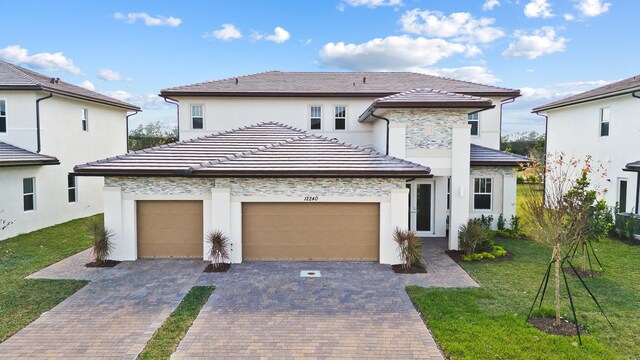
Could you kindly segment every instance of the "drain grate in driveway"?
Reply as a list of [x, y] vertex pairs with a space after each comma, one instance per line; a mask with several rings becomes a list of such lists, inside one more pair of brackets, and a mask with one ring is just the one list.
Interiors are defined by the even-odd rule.
[[300, 276], [303, 277], [310, 278], [314, 278], [321, 277], [321, 274], [319, 270], [304, 270], [300, 272]]

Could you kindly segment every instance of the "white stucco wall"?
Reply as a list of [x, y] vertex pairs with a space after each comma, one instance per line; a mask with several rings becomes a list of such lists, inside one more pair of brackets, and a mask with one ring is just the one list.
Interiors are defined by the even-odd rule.
[[[494, 221], [491, 225], [495, 228], [497, 225], [497, 219], [501, 213], [504, 217], [508, 224], [510, 217], [516, 214], [516, 173], [514, 169], [506, 167], [471, 167], [469, 184], [470, 194], [469, 200], [470, 218], [480, 218], [482, 215], [487, 216], [493, 216]], [[476, 178], [490, 178], [492, 181], [492, 198], [490, 210], [474, 210], [474, 198], [473, 194], [474, 188], [474, 182]]]
[[[154, 177], [107, 177], [105, 181], [104, 197], [105, 201], [105, 226], [114, 231], [114, 251], [111, 257], [115, 260], [137, 260], [137, 240], [135, 202], [139, 200], [189, 200], [202, 199], [204, 208], [203, 254], [207, 253], [207, 245], [204, 239], [205, 234], [213, 230], [220, 229], [229, 234], [232, 246], [232, 262], [237, 263], [242, 262], [242, 202], [306, 202], [305, 197], [318, 197], [314, 202], [371, 202], [380, 204], [380, 263], [395, 264], [400, 262], [392, 235], [394, 227], [406, 228], [408, 222], [407, 211], [408, 192], [405, 179], [292, 179], [270, 178], [263, 179], [241, 178], [226, 178], [218, 179], [202, 178]], [[203, 259], [208, 260], [204, 254]]]
[[495, 97], [491, 99], [496, 108], [483, 111], [479, 113], [479, 136], [471, 136], [471, 143], [495, 149], [500, 149], [500, 137], [501, 133], [500, 112], [501, 111], [500, 106], [501, 102], [504, 98]]
[[[60, 161], [60, 165], [1, 168], [0, 173], [0, 210], [4, 210], [0, 216], [15, 223], [0, 233], [0, 240], [6, 238], [81, 217], [92, 215], [103, 211], [103, 179], [99, 177], [77, 177], [78, 202], [68, 203], [68, 188], [67, 175], [72, 172], [75, 165], [119, 154], [126, 153], [126, 110], [63, 97], [55, 96], [40, 102], [41, 144], [41, 153], [57, 157]], [[0, 98], [7, 99], [7, 113], [8, 131], [0, 137], [1, 141], [35, 151], [37, 147], [36, 139], [35, 100], [49, 94], [46, 93], [25, 92], [17, 94], [1, 92]], [[22, 179], [26, 177], [36, 177], [36, 211], [23, 212], [23, 202]], [[81, 108], [89, 109], [89, 132], [81, 131]]]
[[[564, 152], [567, 156], [580, 158], [584, 159], [587, 155], [591, 155], [596, 166], [601, 164], [606, 170], [608, 177], [597, 185], [602, 189], [608, 189], [604, 197], [608, 205], [614, 206], [618, 198], [618, 179], [628, 179], [627, 200], [627, 212], [635, 207], [636, 185], [637, 174], [621, 171], [627, 163], [640, 160], [640, 99], [634, 98], [629, 94], [621, 96], [569, 106], [548, 111], [548, 123], [547, 148], [549, 153]], [[610, 121], [609, 136], [601, 137], [599, 132], [600, 126], [600, 109], [604, 107], [610, 107]]]

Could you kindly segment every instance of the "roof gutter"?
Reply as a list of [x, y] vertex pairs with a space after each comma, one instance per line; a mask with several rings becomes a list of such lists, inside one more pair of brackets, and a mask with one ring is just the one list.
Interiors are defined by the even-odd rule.
[[389, 119], [384, 117], [380, 116], [374, 114], [376, 108], [372, 108], [370, 115], [371, 116], [375, 118], [380, 119], [386, 121], [386, 146], [385, 155], [389, 155], [389, 139], [390, 133], [389, 135], [390, 129], [390, 123]]
[[176, 140], [180, 141], [180, 127], [179, 106], [179, 102], [178, 100], [165, 95], [160, 94], [161, 97], [163, 97], [165, 102], [171, 104], [176, 105], [176, 115], [177, 121], [178, 139]]
[[533, 109], [532, 112], [533, 113], [555, 109], [584, 103], [594, 101], [630, 94], [634, 97], [639, 98], [634, 94], [640, 92], [640, 89], [636, 89], [632, 90], [627, 90], [619, 92], [606, 94], [602, 96], [596, 96], [562, 104], [554, 105], [548, 107], [544, 105]]
[[[548, 115], [541, 114], [538, 112], [533, 112], [537, 115], [545, 118], [545, 132], [544, 137], [545, 141], [544, 146], [544, 169], [546, 169], [546, 165], [548, 148]], [[544, 177], [543, 175], [543, 194], [546, 194], [546, 173]]]
[[50, 92], [48, 96], [43, 97], [36, 100], [36, 128], [37, 144], [37, 148], [36, 153], [40, 153], [41, 151], [40, 121], [40, 101], [48, 99], [52, 97], [53, 97], [53, 93]]
[[517, 97], [516, 95], [516, 97], [508, 98], [501, 101], [500, 105], [499, 124], [500, 128], [499, 129], [500, 142], [502, 142], [502, 133], [503, 113], [503, 105], [506, 104], [513, 103]]
[[139, 113], [139, 111], [135, 110], [135, 112], [126, 116], [126, 151], [128, 154], [129, 150], [129, 118]]

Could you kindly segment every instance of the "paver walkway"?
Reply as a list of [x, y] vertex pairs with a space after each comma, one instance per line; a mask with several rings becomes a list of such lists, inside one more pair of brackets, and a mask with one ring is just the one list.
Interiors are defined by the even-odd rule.
[[[0, 345], [0, 358], [80, 358], [133, 359], [193, 285], [216, 285], [217, 289], [203, 309], [173, 357], [177, 359], [270, 357], [415, 358], [440, 359], [442, 355], [404, 289], [405, 285], [458, 287], [479, 286], [443, 252], [447, 243], [442, 239], [427, 239], [424, 248], [428, 269], [428, 274], [397, 275], [387, 266], [373, 263], [301, 262], [249, 262], [233, 265], [230, 272], [222, 274], [203, 274], [205, 262], [197, 260], [141, 260], [121, 263], [115, 268], [89, 269], [82, 266], [90, 259], [87, 250], [29, 276], [33, 278], [76, 279], [92, 280], [89, 284]], [[322, 278], [300, 278], [300, 270], [321, 270]]]

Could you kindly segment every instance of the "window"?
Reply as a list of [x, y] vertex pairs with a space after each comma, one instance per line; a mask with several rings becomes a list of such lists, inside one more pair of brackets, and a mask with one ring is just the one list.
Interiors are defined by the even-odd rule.
[[473, 114], [468, 114], [468, 124], [471, 125], [471, 136], [478, 136], [479, 134], [479, 117], [478, 113], [471, 113]]
[[319, 106], [311, 106], [310, 109], [310, 129], [313, 130], [320, 130], [322, 126], [321, 124], [322, 122], [322, 108]]
[[346, 128], [346, 107], [344, 106], [336, 106], [335, 108], [334, 121], [334, 129], [337, 130], [345, 130]]
[[609, 136], [609, 132], [610, 112], [610, 107], [600, 108], [600, 137]]
[[77, 202], [77, 179], [76, 177], [72, 175], [68, 175], [68, 201], [69, 203], [73, 203]]
[[88, 131], [88, 109], [84, 108], [81, 109], [82, 117], [82, 130], [84, 131]]
[[447, 180], [447, 210], [450, 210], [451, 192], [451, 180], [450, 176]]
[[474, 210], [491, 210], [492, 196], [492, 178], [476, 178], [474, 181]]
[[627, 180], [625, 179], [619, 179], [618, 188], [618, 211], [621, 213], [625, 213], [627, 210]]
[[23, 178], [23, 201], [24, 211], [30, 211], [35, 210], [35, 178]]
[[6, 133], [7, 131], [6, 109], [6, 100], [0, 100], [0, 133]]
[[191, 119], [192, 129], [204, 129], [204, 123], [203, 106], [201, 105], [191, 105]]

